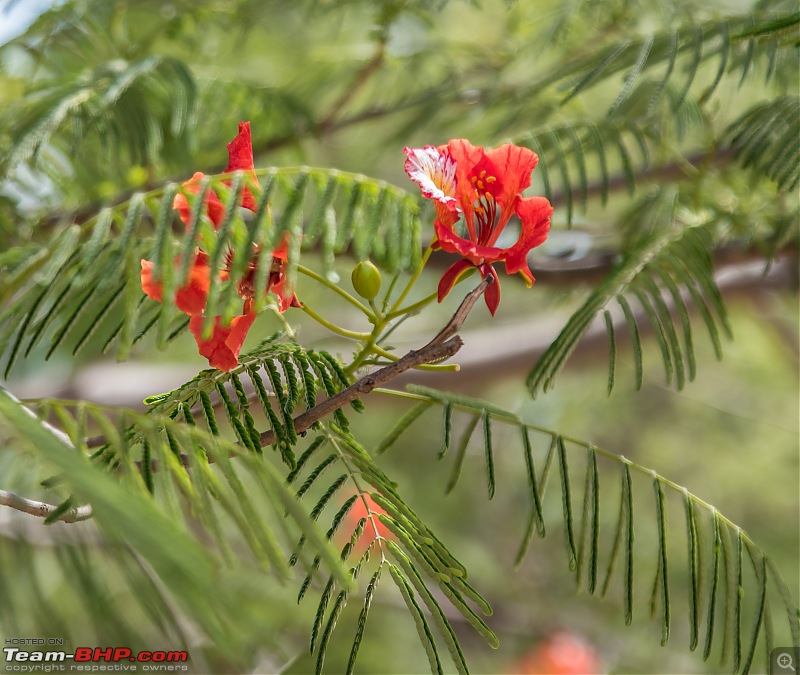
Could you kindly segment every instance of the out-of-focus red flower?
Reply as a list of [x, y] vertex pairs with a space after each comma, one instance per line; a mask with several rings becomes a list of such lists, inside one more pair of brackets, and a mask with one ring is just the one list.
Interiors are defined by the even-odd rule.
[[189, 327], [197, 342], [200, 354], [208, 359], [211, 365], [223, 371], [229, 371], [236, 367], [240, 350], [248, 332], [255, 320], [256, 314], [247, 311], [241, 315], [234, 317], [229, 326], [223, 326], [220, 317], [215, 317], [212, 335], [208, 340], [203, 339], [203, 324], [204, 320], [202, 316], [191, 316]]
[[[197, 342], [200, 354], [206, 357], [212, 367], [228, 372], [237, 365], [239, 352], [256, 315], [251, 309], [255, 291], [255, 270], [259, 247], [255, 246], [247, 275], [238, 283], [237, 292], [244, 301], [242, 314], [234, 317], [228, 326], [223, 324], [221, 317], [214, 317], [212, 335], [204, 340], [202, 328], [211, 280], [211, 270], [208, 256], [200, 248], [196, 249], [188, 277], [183, 285], [176, 290], [175, 303], [178, 309], [191, 316], [190, 329]], [[288, 256], [288, 234], [282, 240], [272, 253], [272, 266], [265, 287], [277, 296], [279, 312], [283, 312], [291, 306], [300, 306], [292, 288], [288, 286], [285, 273]], [[250, 173], [249, 181], [258, 189], [258, 184], [254, 171], [252, 146], [249, 122], [240, 122], [238, 134], [228, 146], [229, 162], [225, 172], [242, 171]], [[142, 260], [141, 282], [143, 290], [148, 297], [159, 302], [163, 302], [163, 287], [161, 281], [153, 279], [154, 262]], [[204, 195], [205, 213], [216, 229], [222, 223], [225, 209], [217, 194], [211, 189]], [[180, 193], [174, 198], [173, 206], [188, 229], [191, 220], [191, 207], [185, 194]], [[197, 172], [181, 187], [190, 193], [198, 194], [204, 174]], [[249, 188], [245, 187], [240, 198], [241, 207], [256, 211], [256, 200]], [[219, 272], [219, 282], [228, 280], [228, 266], [234, 255], [230, 251], [226, 258], [226, 267]]]
[[508, 673], [515, 675], [596, 675], [603, 672], [599, 658], [592, 646], [578, 636], [566, 631], [557, 631], [535, 646], [512, 666]]
[[356, 500], [346, 515], [345, 520], [341, 529], [343, 541], [347, 541], [355, 529], [359, 521], [363, 518], [367, 519], [363, 532], [353, 549], [354, 555], [360, 555], [379, 537], [389, 540], [395, 540], [395, 535], [379, 520], [378, 515], [387, 513], [367, 494], [363, 493]]
[[[248, 174], [248, 180], [258, 187], [258, 182], [254, 172], [254, 162], [250, 126], [250, 122], [240, 122], [237, 135], [227, 146], [229, 161], [224, 173], [242, 171]], [[216, 193], [212, 190], [208, 190], [204, 197], [207, 215], [215, 227], [219, 227], [224, 217], [224, 206]], [[188, 226], [191, 221], [191, 207], [185, 194], [180, 193], [175, 196], [173, 203], [173, 208], [178, 211], [180, 219]], [[182, 184], [182, 189], [196, 195], [200, 192], [200, 183], [205, 176], [202, 172], [196, 172], [190, 179]], [[245, 186], [241, 198], [241, 206], [255, 212], [257, 203], [249, 188]]]
[[[434, 201], [437, 216], [434, 224], [436, 239], [434, 247], [463, 256], [445, 272], [438, 286], [438, 298], [440, 302], [450, 291], [460, 276], [471, 267], [476, 267], [483, 277], [492, 276], [496, 282], [487, 287], [484, 298], [493, 316], [500, 301], [500, 284], [492, 263], [503, 261], [508, 274], [521, 273], [529, 287], [535, 280], [526, 260], [531, 249], [542, 244], [547, 237], [553, 208], [545, 197], [524, 198], [520, 195], [530, 184], [532, 171], [538, 162], [538, 155], [529, 149], [510, 144], [487, 150], [473, 145], [465, 139], [453, 139], [448, 144], [437, 147], [405, 148], [405, 169], [411, 180], [419, 184], [422, 194]], [[513, 214], [521, 221], [520, 236], [515, 244], [507, 248], [498, 248], [495, 244]]]
[[[195, 257], [188, 277], [185, 284], [176, 290], [175, 304], [181, 311], [191, 316], [200, 314], [204, 311], [211, 281], [210, 268], [206, 254], [198, 249], [195, 253]], [[163, 291], [162, 283], [154, 279], [152, 273], [154, 263], [147, 260], [141, 260], [141, 281], [143, 290], [150, 298], [159, 302], [163, 301], [162, 295]]]

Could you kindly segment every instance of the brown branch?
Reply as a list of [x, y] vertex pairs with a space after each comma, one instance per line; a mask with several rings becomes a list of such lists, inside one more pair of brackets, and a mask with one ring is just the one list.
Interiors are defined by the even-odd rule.
[[[294, 419], [296, 433], [301, 434], [318, 421], [362, 395], [368, 394], [376, 387], [380, 386], [413, 367], [451, 357], [463, 346], [463, 341], [458, 335], [442, 343], [430, 344], [418, 350], [412, 350], [395, 362], [361, 378], [357, 382], [327, 399]], [[273, 431], [264, 431], [259, 438], [262, 446], [274, 444], [276, 439]]]
[[[735, 159], [735, 151], [731, 148], [719, 148], [711, 151], [704, 150], [688, 156], [678, 161], [655, 167], [643, 168], [634, 174], [634, 182], [646, 181], [663, 182], [690, 177], [687, 171], [687, 166], [703, 165], [707, 168], [725, 165]], [[586, 192], [587, 198], [600, 197], [606, 189], [610, 194], [628, 188], [629, 178], [625, 172], [610, 176], [606, 184], [600, 181], [587, 185]], [[565, 202], [569, 194], [572, 200], [577, 203], [582, 199], [582, 191], [578, 188], [573, 188], [569, 193], [564, 190], [553, 192], [551, 201], [555, 204], [561, 204]]]
[[[457, 334], [477, 300], [492, 281], [492, 277], [488, 277], [467, 294], [459, 307], [445, 326], [428, 344], [418, 350], [412, 350], [396, 361], [362, 378], [352, 385], [329, 398], [294, 419], [296, 433], [304, 432], [317, 421], [362, 395], [368, 394], [373, 388], [379, 386], [412, 368], [429, 363], [441, 361], [454, 355], [464, 345], [460, 338], [452, 339]], [[103, 434], [85, 439], [84, 443], [89, 448], [99, 448], [108, 441]], [[272, 431], [261, 433], [261, 446], [275, 444], [275, 438]], [[223, 407], [218, 401], [213, 407]]]
[[341, 95], [334, 103], [329, 112], [327, 113], [318, 126], [318, 132], [321, 136], [327, 133], [335, 126], [337, 116], [345, 106], [352, 98], [369, 80], [380, 68], [383, 64], [385, 49], [384, 51], [385, 44], [381, 43], [378, 50], [370, 61], [358, 72], [352, 85], [345, 91]]
[[[468, 293], [454, 314], [442, 330], [427, 344], [418, 350], [412, 350], [396, 361], [361, 378], [355, 383], [297, 417], [294, 421], [295, 430], [299, 435], [311, 427], [314, 423], [362, 395], [369, 394], [372, 390], [414, 367], [424, 364], [443, 360], [452, 356], [463, 346], [463, 341], [457, 334], [475, 303], [492, 281], [492, 277], [487, 277], [474, 289]], [[260, 437], [261, 446], [271, 445], [277, 442], [273, 431], [265, 431]]]
[[[540, 318], [534, 326], [529, 322], [509, 323], [470, 331], [466, 347], [459, 356], [462, 377], [448, 385], [470, 395], [478, 395], [486, 385], [486, 381], [528, 372], [557, 337], [569, 318], [569, 312]], [[797, 251], [793, 249], [777, 256], [767, 271], [763, 260], [756, 256], [730, 260], [715, 271], [715, 282], [724, 298], [729, 301], [734, 297], [746, 297], [756, 304], [760, 304], [777, 289], [788, 290], [796, 289], [798, 264]], [[608, 337], [601, 311], [581, 339], [566, 367], [584, 367], [600, 358], [608, 358]], [[612, 311], [612, 320], [619, 351], [629, 339], [628, 322], [621, 313]], [[638, 303], [633, 303], [632, 307], [641, 337], [652, 334], [653, 327], [644, 311]], [[421, 371], [414, 378], [415, 383], [433, 387], [442, 386], [441, 374]], [[666, 289], [661, 289], [663, 302], [672, 314], [675, 310], [675, 300]], [[681, 294], [690, 314], [697, 311], [692, 297], [684, 288]], [[797, 359], [797, 336], [789, 336], [792, 358]], [[394, 385], [401, 387], [407, 383], [402, 377]], [[537, 270], [537, 285], [543, 279]]]

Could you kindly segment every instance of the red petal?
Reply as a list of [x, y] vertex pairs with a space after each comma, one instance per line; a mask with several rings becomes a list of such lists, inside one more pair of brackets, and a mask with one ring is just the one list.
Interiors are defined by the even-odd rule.
[[289, 307], [300, 307], [302, 306], [293, 291], [293, 288], [288, 288], [286, 274], [280, 274], [278, 281], [271, 286], [271, 291], [275, 294], [278, 299], [278, 311], [281, 313], [285, 312]]
[[461, 259], [448, 268], [440, 280], [438, 287], [438, 301], [441, 302], [447, 296], [462, 274], [468, 269], [474, 266], [469, 260]]
[[[254, 162], [250, 126], [250, 121], [239, 122], [238, 134], [227, 146], [229, 157], [229, 162], [225, 170], [226, 173], [239, 170], [249, 172], [251, 181], [257, 186], [258, 185], [254, 172]], [[241, 199], [241, 206], [255, 212], [257, 206], [256, 201], [251, 191], [245, 186]]]
[[[207, 256], [199, 252], [195, 259], [186, 284], [176, 290], [174, 302], [177, 308], [188, 315], [199, 315], [204, 311], [210, 286], [210, 268], [207, 261]], [[161, 282], [154, 280], [152, 272], [155, 263], [147, 260], [142, 260], [141, 282], [143, 291], [153, 300], [163, 303], [163, 287]]]
[[291, 237], [290, 232], [285, 231], [279, 243], [275, 247], [272, 253], [273, 258], [277, 258], [284, 262], [288, 260], [288, 249]]
[[509, 144], [505, 144], [485, 152], [488, 166], [474, 168], [478, 171], [486, 169], [488, 174], [497, 178], [493, 185], [492, 195], [503, 210], [507, 210], [517, 195], [531, 185], [531, 173], [538, 163], [538, 155], [527, 148]]
[[209, 190], [206, 199], [206, 203], [207, 215], [216, 228], [218, 229], [224, 219], [225, 212], [225, 208], [218, 196], [213, 190]]
[[155, 281], [152, 274], [154, 263], [148, 260], [141, 259], [141, 283], [143, 292], [151, 299], [158, 302], [162, 302], [162, 297], [163, 289], [160, 281]]
[[[224, 217], [224, 208], [216, 193], [212, 190], [208, 190], [205, 196], [206, 213], [215, 227], [219, 227]], [[181, 192], [176, 195], [173, 201], [173, 208], [179, 212], [179, 216], [182, 221], [188, 228], [191, 222], [191, 206], [186, 196]], [[204, 177], [203, 172], [196, 172], [190, 179], [182, 184], [182, 190], [191, 194], [199, 194], [200, 190], [200, 183]]]
[[[376, 538], [376, 531], [382, 538], [394, 541], [396, 537], [393, 532], [380, 521], [377, 515], [386, 514], [385, 510], [378, 506], [368, 494], [360, 495], [346, 515], [347, 527], [347, 532], [352, 532], [362, 518], [367, 519], [362, 535], [356, 543], [354, 549], [356, 555], [361, 555]], [[370, 518], [370, 514], [374, 515], [374, 520]], [[365, 499], [367, 505], [363, 504]]]
[[446, 147], [450, 155], [456, 162], [456, 182], [457, 190], [462, 194], [466, 191], [470, 191], [469, 198], [469, 206], [472, 203], [471, 196], [472, 185], [470, 181], [471, 173], [473, 169], [485, 156], [484, 148], [479, 146], [474, 146], [466, 139], [459, 138], [450, 140]]
[[472, 172], [476, 165], [485, 158], [485, 152], [483, 147], [472, 145], [467, 139], [452, 139], [446, 147], [451, 156], [456, 162], [456, 195], [472, 238], [477, 239], [473, 222], [474, 214], [472, 207], [474, 199], [474, 186], [471, 182]]
[[190, 321], [190, 329], [196, 340], [201, 355], [207, 358], [211, 366], [223, 371], [229, 371], [236, 367], [240, 351], [247, 334], [257, 316], [253, 313], [248, 313], [233, 318], [231, 324], [227, 327], [221, 326], [221, 317], [215, 317], [212, 335], [207, 341], [202, 338], [204, 316], [193, 316]]
[[[179, 192], [175, 197], [173, 201], [173, 208], [179, 212], [180, 219], [188, 226], [191, 220], [191, 207], [187, 198], [183, 192]], [[196, 172], [189, 180], [184, 182], [181, 187], [183, 191], [195, 194], [199, 193], [199, 183], [204, 178], [204, 174], [200, 172]]]
[[500, 283], [496, 272], [491, 265], [485, 264], [478, 268], [483, 278], [492, 277], [493, 281], [489, 285], [484, 293], [484, 299], [489, 310], [492, 316], [494, 316], [500, 301]]
[[496, 262], [505, 258], [506, 250], [495, 247], [481, 246], [470, 240], [458, 236], [452, 228], [437, 219], [434, 224], [438, 247], [450, 253], [456, 253], [471, 261], [475, 265], [479, 265], [485, 262]]
[[199, 315], [205, 310], [210, 284], [210, 268], [206, 262], [201, 262], [199, 255], [195, 260], [185, 285], [178, 289], [175, 296], [175, 305], [183, 312], [190, 315]]
[[529, 285], [533, 283], [534, 278], [528, 267], [527, 258], [531, 249], [542, 244], [546, 240], [550, 227], [550, 218], [554, 209], [545, 197], [533, 197], [519, 200], [516, 206], [516, 212], [521, 221], [521, 231], [519, 240], [511, 247], [505, 251], [506, 273], [511, 274], [521, 272]]
[[246, 171], [250, 171], [254, 170], [254, 165], [250, 125], [250, 121], [245, 122], [240, 122], [238, 126], [238, 134], [227, 146], [229, 157], [229, 162], [225, 170], [226, 173], [239, 170]]

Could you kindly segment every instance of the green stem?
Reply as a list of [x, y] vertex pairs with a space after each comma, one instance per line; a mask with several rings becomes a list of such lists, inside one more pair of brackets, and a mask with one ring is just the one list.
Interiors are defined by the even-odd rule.
[[378, 308], [376, 303], [374, 299], [369, 300], [369, 304], [373, 311], [377, 320], [385, 323], [387, 317], [384, 317], [383, 312]]
[[389, 300], [392, 293], [396, 284], [400, 277], [400, 272], [396, 272], [393, 276], [392, 280], [382, 300], [382, 310], [385, 314], [387, 312], [389, 305]]
[[376, 320], [376, 315], [366, 306], [354, 297], [338, 286], [327, 279], [323, 276], [304, 266], [298, 264], [297, 271], [317, 281], [336, 293], [352, 304], [365, 314], [371, 322]]
[[[414, 367], [416, 369], [434, 371], [456, 371], [460, 370], [460, 366], [457, 364], [422, 364]], [[392, 362], [397, 361], [399, 357], [377, 345], [375, 345], [372, 350], [375, 354], [382, 356]]]
[[394, 314], [399, 306], [400, 306], [418, 279], [433, 250], [431, 242], [425, 251], [416, 270], [410, 279], [398, 298], [392, 306], [389, 314]]
[[[414, 303], [403, 308], [391, 312], [386, 316], [387, 320], [395, 318], [418, 310], [424, 307], [433, 300], [438, 298], [438, 291], [437, 291]], [[477, 268], [472, 267], [468, 269], [459, 276], [453, 287], [454, 287], [472, 276]]]
[[276, 317], [283, 327], [289, 337], [294, 340], [296, 336], [296, 332], [295, 331], [282, 312], [281, 313], [276, 305], [271, 305], [267, 307], [274, 313]]
[[370, 334], [362, 333], [351, 331], [335, 325], [325, 319], [310, 308], [305, 301], [302, 304], [302, 309], [313, 319], [331, 331], [341, 336], [360, 341], [366, 340], [370, 338]]
[[412, 304], [394, 311], [386, 315], [387, 320], [393, 319], [398, 317], [421, 309], [438, 298], [438, 291], [437, 291]]
[[352, 376], [357, 370], [372, 353], [378, 338], [385, 325], [385, 321], [376, 322], [373, 332], [367, 338], [366, 342], [356, 356], [351, 364], [345, 368], [345, 375]]

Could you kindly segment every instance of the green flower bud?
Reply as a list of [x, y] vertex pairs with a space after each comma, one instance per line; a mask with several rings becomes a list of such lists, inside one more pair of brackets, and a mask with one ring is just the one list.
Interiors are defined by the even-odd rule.
[[381, 274], [377, 267], [369, 261], [360, 261], [354, 268], [351, 275], [352, 284], [356, 292], [362, 297], [368, 300], [372, 300], [376, 297], [380, 290], [381, 284]]

